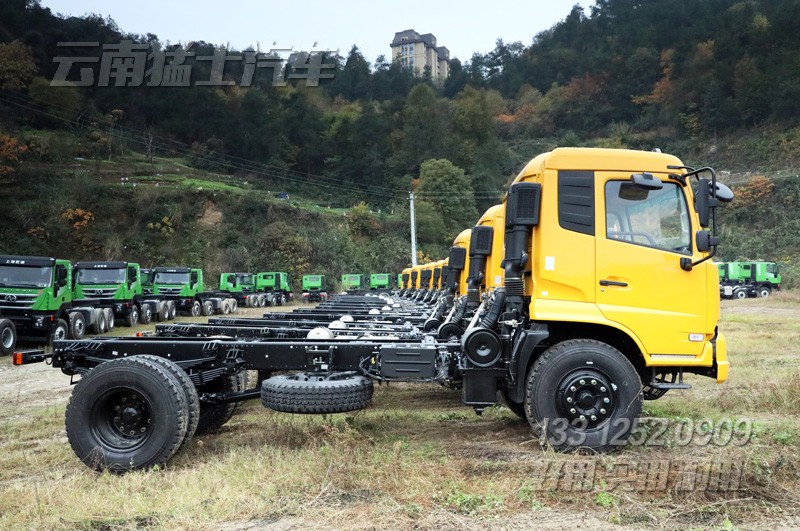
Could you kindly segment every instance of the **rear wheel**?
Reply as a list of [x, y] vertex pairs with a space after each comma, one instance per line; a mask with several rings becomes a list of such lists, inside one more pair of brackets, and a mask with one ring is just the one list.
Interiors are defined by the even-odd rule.
[[642, 385], [638, 374], [632, 364], [620, 351], [600, 341], [584, 339], [573, 339], [549, 347], [534, 364], [527, 378], [525, 412], [534, 431], [555, 448], [561, 450], [584, 448], [602, 451], [624, 444], [637, 423], [642, 409]]
[[106, 320], [106, 325], [107, 331], [113, 330], [115, 326], [115, 317], [113, 309], [109, 308], [104, 308], [103, 310], [105, 314]]
[[192, 317], [200, 317], [202, 314], [202, 306], [200, 302], [201, 301], [194, 301], [191, 308], [191, 313]]
[[181, 446], [187, 431], [188, 408], [186, 395], [174, 376], [158, 364], [142, 356], [133, 356], [102, 363], [83, 376], [74, 388], [65, 415], [67, 437], [77, 456], [90, 468], [118, 472], [152, 467], [166, 462]]
[[69, 315], [69, 326], [70, 338], [77, 340], [81, 339], [85, 336], [86, 330], [86, 325], [85, 320], [82, 314], [78, 312], [74, 312]]
[[140, 317], [139, 317], [141, 324], [145, 325], [149, 324], [152, 320], [152, 310], [150, 304], [142, 305], [140, 312]]
[[210, 301], [204, 301], [202, 304], [202, 315], [205, 316], [212, 316], [214, 312], [214, 308], [212, 302]]
[[738, 299], [746, 299], [748, 295], [747, 294], [747, 290], [744, 288], [740, 287], [733, 289], [733, 298]]
[[200, 405], [197, 390], [186, 372], [175, 363], [168, 359], [152, 355], [139, 355], [140, 358], [147, 359], [162, 367], [169, 372], [180, 386], [186, 395], [188, 412], [186, 433], [180, 447], [184, 447], [195, 434], [198, 424], [200, 416]]
[[130, 311], [125, 319], [127, 327], [132, 327], [138, 324], [139, 318], [140, 313], [138, 305], [132, 305]]
[[[238, 403], [229, 403], [213, 404], [205, 402], [200, 402], [200, 414], [196, 434], [200, 434], [213, 433], [221, 429], [224, 424], [229, 421], [236, 409]], [[198, 387], [197, 390], [200, 395], [204, 393], [221, 393], [238, 392], [243, 391], [246, 384], [245, 376], [237, 375], [227, 375], [217, 379], [209, 383]]]
[[176, 317], [177, 313], [177, 309], [176, 305], [174, 301], [167, 301], [167, 308], [168, 320], [174, 320]]
[[93, 311], [94, 315], [94, 321], [92, 327], [94, 334], [104, 334], [107, 330], [107, 325], [106, 316], [105, 312], [101, 309], [96, 309]]
[[17, 337], [15, 325], [10, 319], [0, 319], [0, 354], [5, 355], [9, 355], [13, 353], [16, 345], [16, 341]]

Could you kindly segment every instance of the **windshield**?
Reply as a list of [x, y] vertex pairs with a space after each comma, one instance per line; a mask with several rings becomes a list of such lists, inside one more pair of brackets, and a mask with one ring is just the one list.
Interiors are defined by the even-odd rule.
[[126, 271], [124, 268], [112, 269], [95, 269], [91, 268], [87, 269], [77, 269], [76, 278], [76, 283], [82, 285], [117, 284], [121, 284], [125, 282], [126, 278]]
[[189, 272], [182, 273], [170, 272], [156, 272], [155, 274], [154, 283], [159, 284], [189, 284]]
[[52, 281], [52, 267], [46, 266], [39, 267], [31, 266], [20, 266], [0, 265], [0, 286], [5, 287], [38, 288], [46, 288], [50, 286]]
[[240, 274], [236, 276], [240, 284], [252, 284], [252, 275], [250, 274]]

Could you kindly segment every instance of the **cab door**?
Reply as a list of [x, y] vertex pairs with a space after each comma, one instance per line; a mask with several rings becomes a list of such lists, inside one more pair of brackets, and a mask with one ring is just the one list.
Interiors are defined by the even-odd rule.
[[693, 256], [692, 228], [688, 202], [683, 187], [675, 181], [662, 181], [662, 189], [648, 190], [632, 183], [628, 176], [608, 175], [601, 186], [596, 187], [596, 204], [605, 206], [596, 210], [598, 228], [596, 246], [596, 303], [605, 317], [628, 328], [640, 339], [648, 354], [700, 355], [706, 338], [707, 288], [706, 267], [699, 267], [687, 272], [680, 267], [681, 258], [699, 259], [701, 255]]

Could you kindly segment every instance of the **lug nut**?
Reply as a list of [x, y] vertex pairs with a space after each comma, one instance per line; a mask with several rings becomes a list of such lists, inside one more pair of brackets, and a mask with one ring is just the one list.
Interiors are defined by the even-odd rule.
[[594, 415], [592, 415], [591, 418], [592, 421], [596, 421], [597, 419], [598, 418]]
[[582, 385], [585, 385], [585, 381], [586, 380], [582, 379], [578, 382]]
[[119, 410], [120, 408], [121, 407], [117, 405], [116, 407], [115, 405], [115, 410]]
[[568, 403], [572, 403], [573, 401], [572, 397], [567, 397], [566, 400]]
[[606, 392], [606, 388], [604, 386], [600, 388], [601, 392]]
[[140, 430], [141, 433], [144, 433], [146, 430], [143, 426]]
[[606, 410], [602, 408], [600, 409], [600, 413], [604, 415], [605, 413], [606, 415]]
[[576, 409], [575, 408], [571, 408], [570, 411], [571, 414], [575, 414], [576, 413]]
[[576, 391], [576, 387], [575, 386], [571, 386], [570, 389], [573, 393], [574, 392]]
[[592, 379], [591, 382], [592, 385], [596, 385], [597, 383], [598, 382], [594, 379]]
[[605, 398], [604, 397], [603, 402], [607, 404], [611, 402], [610, 401], [609, 398]]

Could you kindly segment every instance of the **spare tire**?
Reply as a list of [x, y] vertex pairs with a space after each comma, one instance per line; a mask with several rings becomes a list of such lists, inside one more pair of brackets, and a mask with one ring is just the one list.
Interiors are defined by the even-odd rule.
[[262, 404], [267, 408], [283, 412], [309, 414], [338, 413], [363, 409], [369, 405], [374, 391], [373, 382], [365, 377], [351, 373], [338, 373], [322, 376], [299, 373], [301, 374], [274, 376], [262, 382], [261, 391]]

